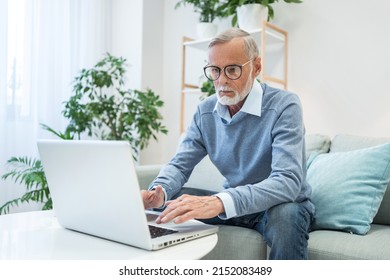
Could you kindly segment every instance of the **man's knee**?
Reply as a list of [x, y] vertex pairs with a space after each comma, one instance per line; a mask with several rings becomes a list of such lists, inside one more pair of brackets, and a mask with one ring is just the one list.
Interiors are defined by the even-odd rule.
[[264, 237], [271, 249], [269, 258], [274, 259], [307, 259], [307, 247], [309, 235], [308, 234], [312, 218], [312, 214], [305, 206], [300, 203], [285, 203], [273, 207], [267, 210], [264, 227]]
[[275, 206], [269, 209], [268, 212], [269, 218], [273, 220], [294, 220], [299, 214], [300, 209], [299, 204], [293, 202], [291, 203], [283, 203]]
[[282, 231], [309, 231], [310, 226], [312, 218], [310, 212], [300, 203], [290, 202], [292, 203], [285, 203], [277, 205], [269, 209], [267, 215], [267, 223], [272, 227], [278, 230], [282, 229]]

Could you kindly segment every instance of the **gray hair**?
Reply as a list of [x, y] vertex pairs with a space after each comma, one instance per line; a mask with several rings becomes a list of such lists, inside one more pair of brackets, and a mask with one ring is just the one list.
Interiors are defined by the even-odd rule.
[[238, 28], [231, 28], [219, 34], [211, 40], [208, 46], [209, 49], [214, 46], [220, 44], [226, 43], [229, 42], [235, 38], [240, 38], [240, 37], [244, 39], [244, 50], [246, 53], [248, 57], [248, 59], [253, 59], [259, 56], [259, 50], [257, 45], [255, 41], [248, 32]]

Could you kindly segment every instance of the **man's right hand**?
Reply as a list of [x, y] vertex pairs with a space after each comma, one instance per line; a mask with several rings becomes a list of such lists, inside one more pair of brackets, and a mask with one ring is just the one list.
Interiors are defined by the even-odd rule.
[[141, 195], [143, 200], [144, 206], [145, 209], [154, 208], [159, 208], [163, 206], [165, 202], [165, 195], [163, 189], [161, 185], [157, 185], [153, 190], [141, 190]]

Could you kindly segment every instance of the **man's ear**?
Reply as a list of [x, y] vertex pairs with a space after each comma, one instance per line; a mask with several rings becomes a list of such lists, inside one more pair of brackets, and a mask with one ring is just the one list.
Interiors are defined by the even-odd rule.
[[254, 72], [256, 77], [260, 74], [262, 67], [261, 62], [261, 58], [259, 55], [256, 59], [255, 57], [254, 66]]

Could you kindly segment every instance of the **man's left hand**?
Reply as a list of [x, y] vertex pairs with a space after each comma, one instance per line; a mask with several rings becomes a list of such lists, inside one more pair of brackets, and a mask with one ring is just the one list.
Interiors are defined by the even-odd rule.
[[222, 201], [218, 197], [214, 196], [197, 196], [189, 195], [185, 194], [174, 200], [168, 201], [166, 203], [166, 208], [156, 220], [157, 223], [167, 223], [171, 221], [177, 224], [185, 222], [191, 219], [205, 219], [212, 218], [224, 212], [224, 207]]

